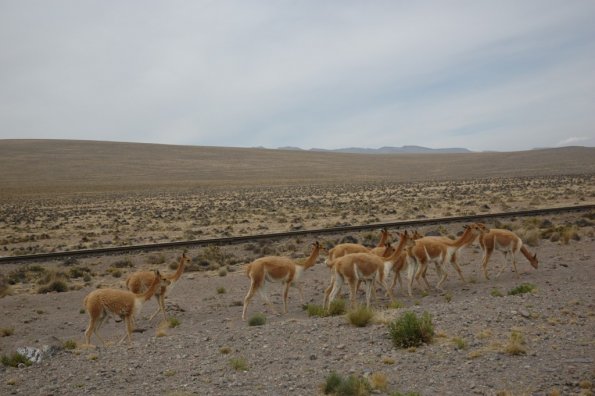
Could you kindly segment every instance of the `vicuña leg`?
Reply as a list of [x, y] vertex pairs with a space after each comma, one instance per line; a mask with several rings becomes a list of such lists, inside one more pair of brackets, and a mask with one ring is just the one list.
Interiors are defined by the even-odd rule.
[[488, 270], [487, 265], [493, 251], [492, 249], [486, 248], [484, 251], [483, 257], [482, 260], [482, 265], [484, 276], [486, 280], [489, 280]]
[[329, 296], [327, 309], [330, 308], [330, 304], [336, 297], [342, 287], [344, 281], [343, 277], [339, 274], [335, 274], [333, 281], [332, 289]]
[[158, 304], [158, 307], [156, 311], [150, 316], [149, 321], [153, 320], [153, 319], [160, 311], [163, 312], [164, 320], [167, 321], [167, 315], [165, 310], [164, 295], [163, 293], [162, 293], [157, 296], [156, 296]]

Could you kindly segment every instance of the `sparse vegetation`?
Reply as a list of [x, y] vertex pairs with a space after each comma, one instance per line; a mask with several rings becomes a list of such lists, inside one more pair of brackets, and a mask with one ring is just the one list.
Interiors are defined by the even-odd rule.
[[40, 287], [38, 290], [38, 294], [43, 294], [53, 292], [64, 292], [68, 291], [68, 286], [66, 282], [62, 280], [57, 279], [50, 282], [48, 285]]
[[174, 328], [179, 326], [181, 323], [178, 319], [174, 317], [170, 317], [168, 320], [168, 324], [170, 328]]
[[310, 317], [314, 316], [317, 317], [336, 316], [344, 314], [346, 312], [345, 303], [344, 299], [336, 299], [331, 302], [328, 310], [325, 310], [321, 305], [313, 304], [308, 304], [303, 307], [307, 312]]
[[124, 259], [118, 260], [112, 263], [112, 267], [121, 269], [122, 268], [129, 268], [134, 267], [134, 266], [131, 259], [130, 258], [126, 258]]
[[71, 350], [76, 349], [77, 345], [76, 341], [72, 340], [65, 340], [63, 344], [64, 349]]
[[219, 351], [220, 351], [221, 354], [227, 354], [231, 353], [231, 348], [229, 347], [221, 347]]
[[381, 372], [373, 372], [369, 377], [369, 383], [372, 389], [384, 392], [387, 390], [388, 386], [388, 380], [386, 374], [385, 374]]
[[248, 322], [249, 326], [257, 326], [264, 325], [266, 322], [266, 316], [262, 313], [254, 313], [250, 318]]
[[10, 327], [11, 328], [6, 328], [2, 327], [4, 328], [0, 328], [0, 337], [6, 337], [10, 336], [14, 334], [14, 328]]
[[29, 366], [33, 363], [31, 361], [22, 355], [16, 352], [13, 353], [9, 355], [3, 355], [0, 359], [2, 363], [4, 366], [17, 367], [20, 365], [18, 364], [24, 364], [25, 366]]
[[[147, 262], [148, 264], [157, 265], [165, 263], [166, 259], [164, 255], [162, 254], [154, 254], [147, 257]], [[176, 261], [175, 266], [176, 269], [178, 264], [178, 263]]]
[[430, 314], [425, 311], [419, 319], [415, 313], [408, 311], [389, 324], [389, 332], [395, 346], [401, 348], [406, 348], [418, 346], [432, 341], [434, 334], [434, 329]]
[[326, 312], [324, 308], [320, 305], [314, 304], [307, 304], [305, 307], [309, 317], [315, 316], [316, 317], [322, 317], [326, 316]]
[[331, 316], [336, 316], [345, 314], [346, 310], [346, 304], [345, 300], [341, 299], [335, 299], [330, 303], [328, 311], [328, 315]]
[[401, 302], [397, 300], [393, 300], [388, 304], [388, 308], [391, 309], [400, 309], [405, 307], [405, 305]]
[[491, 292], [490, 291], [491, 296], [496, 297], [503, 297], [504, 295], [498, 288], [494, 287]]
[[513, 330], [510, 335], [508, 342], [505, 347], [504, 352], [510, 355], [522, 355], [526, 354], [525, 341], [523, 336], [521, 332]]
[[522, 284], [508, 291], [508, 295], [516, 295], [528, 293], [532, 292], [536, 289], [535, 285], [534, 285], [530, 283], [522, 283]]
[[372, 388], [369, 382], [364, 378], [352, 375], [346, 378], [344, 378], [335, 372], [328, 375], [323, 386], [323, 390], [324, 394], [330, 394], [338, 396], [366, 396], [370, 394]]
[[353, 325], [357, 327], [364, 327], [368, 325], [374, 316], [374, 311], [364, 306], [360, 306], [347, 312], [347, 318], [349, 322]]
[[247, 360], [243, 357], [239, 356], [241, 357], [237, 357], [230, 359], [230, 363], [231, 367], [237, 371], [247, 371], [249, 367], [248, 364]]
[[460, 350], [465, 349], [467, 348], [467, 344], [465, 340], [459, 337], [455, 337], [451, 340], [454, 345], [456, 349]]

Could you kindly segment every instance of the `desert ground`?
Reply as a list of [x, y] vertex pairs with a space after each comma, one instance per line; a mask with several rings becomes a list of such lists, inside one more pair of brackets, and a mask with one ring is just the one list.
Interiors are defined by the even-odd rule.
[[[487, 227], [512, 229], [539, 258], [539, 269], [532, 268], [522, 255], [517, 256], [519, 276], [506, 267], [498, 278], [495, 273], [504, 265], [504, 256], [497, 252], [490, 259], [488, 281], [479, 268], [482, 253], [477, 242], [462, 251], [459, 260], [467, 281], [463, 283], [450, 266], [444, 291], [415, 289], [412, 298], [397, 284], [394, 303], [379, 288], [370, 324], [356, 328], [345, 315], [312, 317], [305, 305], [320, 306], [331, 276], [322, 256], [303, 274], [304, 304], [295, 288], [290, 288], [288, 314], [274, 316], [257, 295], [249, 307], [248, 317], [264, 312], [266, 323], [253, 326], [241, 319], [242, 303], [250, 285], [243, 265], [266, 255], [288, 256], [300, 262], [308, 255], [314, 236], [190, 249], [187, 269], [166, 299], [168, 322], [160, 314], [150, 322], [147, 317], [158, 308], [155, 299], [149, 300], [138, 317], [132, 343], [115, 344], [125, 332], [125, 323], [110, 320], [99, 330], [107, 345], [92, 337], [93, 346], [84, 345], [84, 332], [89, 320], [82, 304], [84, 296], [100, 287], [123, 288], [127, 276], [141, 269], [158, 269], [164, 273], [174, 273], [181, 250], [173, 250], [0, 265], [0, 356], [9, 357], [21, 346], [47, 350], [40, 363], [20, 367], [0, 366], [0, 394], [89, 394], [310, 395], [323, 394], [323, 386], [331, 373], [367, 381], [373, 394], [402, 394], [556, 395], [592, 394], [595, 379], [594, 212], [486, 221]], [[224, 165], [239, 154], [221, 149], [203, 149], [198, 156], [204, 163], [201, 176], [192, 175], [187, 149], [178, 148], [178, 163], [164, 161], [173, 148], [146, 147], [134, 160], [122, 155], [131, 148], [123, 144], [97, 151], [104, 145], [43, 143], [43, 150], [34, 150], [25, 140], [0, 143], [2, 167], [11, 170], [0, 177], [5, 188], [0, 193], [0, 255], [6, 256], [97, 247], [265, 233], [413, 219], [595, 203], [595, 158], [593, 149], [455, 156], [390, 158], [392, 170], [383, 156], [278, 152], [239, 150], [252, 167], [244, 167], [245, 173]], [[435, 331], [432, 342], [411, 348], [395, 348], [388, 325], [407, 312], [430, 313]], [[317, 237], [326, 248], [348, 240], [374, 246], [381, 232], [375, 230]], [[456, 237], [462, 233], [463, 222], [418, 228], [418, 232]], [[267, 290], [277, 310], [282, 309], [281, 285], [273, 284]], [[530, 284], [534, 290], [521, 294], [508, 294], [521, 284]], [[270, 162], [285, 154], [286, 166], [273, 169]], [[435, 268], [428, 268], [430, 285], [438, 283]], [[291, 162], [308, 163], [311, 168], [290, 167]], [[90, 170], [86, 161], [107, 164]], [[400, 229], [391, 229], [394, 243]], [[254, 159], [271, 154], [263, 163]], [[413, 169], [420, 170], [409, 178], [405, 177]]]

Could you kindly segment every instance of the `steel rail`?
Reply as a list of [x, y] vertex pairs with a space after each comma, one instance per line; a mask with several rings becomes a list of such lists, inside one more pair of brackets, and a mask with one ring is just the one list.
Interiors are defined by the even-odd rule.
[[419, 219], [351, 226], [341, 226], [321, 229], [299, 230], [255, 235], [193, 240], [110, 247], [43, 253], [15, 256], [0, 256], [0, 264], [18, 262], [45, 260], [53, 260], [71, 257], [123, 254], [138, 251], [148, 252], [181, 247], [185, 248], [212, 245], [228, 245], [263, 240], [273, 240], [308, 235], [336, 234], [351, 231], [363, 231], [381, 228], [400, 228], [459, 222], [475, 222], [488, 219], [499, 218], [537, 216], [556, 213], [579, 212], [595, 210], [595, 204], [546, 208], [508, 212], [489, 213], [472, 215]]

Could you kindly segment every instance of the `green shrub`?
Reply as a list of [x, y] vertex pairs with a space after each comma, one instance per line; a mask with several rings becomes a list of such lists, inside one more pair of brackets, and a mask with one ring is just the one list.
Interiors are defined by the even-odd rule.
[[501, 291], [497, 288], [493, 288], [490, 294], [495, 297], [503, 297], [503, 295]]
[[226, 267], [221, 267], [220, 269], [219, 267], [218, 275], [221, 277], [223, 277], [227, 275], [228, 271]]
[[154, 254], [147, 257], [147, 263], [154, 265], [162, 264], [165, 263], [166, 260], [164, 255], [162, 254]]
[[375, 313], [370, 309], [364, 306], [357, 307], [359, 308], [348, 311], [347, 316], [348, 321], [352, 324], [357, 327], [365, 327], [371, 320]]
[[168, 320], [168, 324], [170, 328], [174, 328], [180, 325], [181, 323], [178, 319], [174, 317], [170, 317]]
[[323, 389], [324, 394], [331, 394], [339, 396], [365, 396], [370, 395], [371, 387], [368, 381], [364, 378], [352, 375], [345, 379], [335, 372], [332, 372], [326, 379]]
[[68, 291], [68, 288], [67, 283], [61, 280], [53, 280], [49, 285], [45, 286], [39, 288], [38, 291], [39, 294], [43, 294], [53, 292], [64, 292]]
[[116, 262], [112, 263], [112, 267], [118, 268], [122, 268], [133, 267], [133, 264], [130, 258], [125, 258], [125, 259], [114, 261]]
[[90, 272], [90, 269], [85, 267], [74, 267], [69, 269], [68, 276], [71, 278], [80, 278], [82, 277], [86, 274]]
[[226, 291], [225, 287], [221, 286], [220, 287], [216, 287], [218, 288], [216, 289], [218, 294], [225, 294], [226, 292]]
[[312, 304], [307, 304], [305, 308], [307, 312], [309, 317], [315, 316], [318, 317], [323, 317], [327, 316], [326, 313], [325, 309], [320, 305]]
[[452, 341], [455, 346], [455, 348], [459, 350], [466, 349], [467, 345], [466, 341], [463, 339], [459, 337], [456, 337], [452, 339]]
[[328, 315], [330, 316], [334, 316], [343, 315], [346, 311], [346, 304], [345, 300], [341, 299], [334, 299], [330, 304], [328, 311]]
[[10, 336], [14, 334], [14, 328], [0, 328], [0, 337], [5, 337]]
[[341, 376], [335, 372], [334, 371], [332, 372], [327, 377], [323, 389], [324, 394], [326, 394], [335, 393], [343, 380]]
[[393, 300], [388, 304], [388, 308], [391, 309], [400, 309], [405, 307], [405, 305], [401, 302], [397, 300]]
[[242, 357], [236, 357], [238, 358], [234, 358], [230, 359], [230, 364], [235, 370], [240, 371], [247, 371], [248, 369], [248, 363], [246, 359]]
[[257, 326], [264, 325], [266, 322], [266, 316], [262, 313], [256, 313], [249, 319], [248, 324], [251, 326]]
[[522, 283], [522, 284], [508, 291], [508, 295], [515, 295], [527, 293], [532, 292], [536, 288], [534, 284], [528, 283]]
[[420, 319], [415, 313], [408, 311], [389, 324], [389, 332], [395, 346], [402, 348], [406, 348], [414, 346], [419, 346], [425, 343], [429, 343], [432, 341], [434, 334], [434, 330], [430, 314], [426, 312], [424, 312]]
[[3, 355], [0, 359], [3, 365], [13, 367], [18, 367], [19, 364], [22, 363], [26, 366], [30, 366], [32, 363], [31, 361], [22, 355], [16, 352], [15, 352], [11, 354], [13, 355]]
[[73, 350], [71, 349], [76, 349], [77, 345], [76, 341], [72, 340], [68, 340], [63, 343], [63, 344], [64, 349]]

